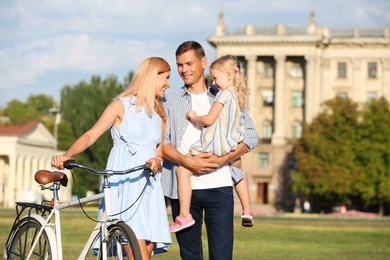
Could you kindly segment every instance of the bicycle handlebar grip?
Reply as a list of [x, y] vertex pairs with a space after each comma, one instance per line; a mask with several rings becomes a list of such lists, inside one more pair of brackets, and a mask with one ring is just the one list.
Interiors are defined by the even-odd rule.
[[75, 161], [74, 159], [70, 159], [64, 162], [64, 168], [71, 170], [73, 167], [73, 163], [74, 165]]
[[152, 171], [151, 167], [150, 169], [151, 165], [148, 163], [145, 164], [145, 169], [149, 171]]

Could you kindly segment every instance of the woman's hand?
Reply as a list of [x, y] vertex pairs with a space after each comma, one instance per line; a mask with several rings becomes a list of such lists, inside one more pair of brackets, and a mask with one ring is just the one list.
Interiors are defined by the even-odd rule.
[[64, 162], [70, 159], [70, 158], [64, 155], [55, 155], [57, 156], [53, 156], [51, 162], [52, 166], [53, 166], [60, 170], [64, 170]]
[[162, 166], [162, 158], [158, 157], [154, 157], [149, 159], [145, 162], [150, 165], [150, 168], [154, 174], [155, 173], [159, 171], [159, 170]]

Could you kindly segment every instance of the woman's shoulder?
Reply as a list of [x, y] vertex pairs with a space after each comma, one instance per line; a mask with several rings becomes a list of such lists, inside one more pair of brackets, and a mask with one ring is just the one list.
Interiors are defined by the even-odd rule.
[[122, 97], [117, 98], [113, 101], [117, 100], [123, 104], [124, 105], [130, 105], [134, 103], [135, 103], [136, 97], [134, 96], [124, 96]]

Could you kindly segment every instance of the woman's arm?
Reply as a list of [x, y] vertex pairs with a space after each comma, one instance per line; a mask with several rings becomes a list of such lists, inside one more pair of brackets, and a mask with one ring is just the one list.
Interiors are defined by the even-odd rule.
[[95, 143], [98, 138], [114, 124], [119, 125], [123, 118], [123, 106], [120, 100], [116, 100], [109, 104], [93, 127], [78, 138], [72, 146], [62, 155], [52, 156], [52, 165], [59, 169], [63, 169], [63, 162], [82, 152]]

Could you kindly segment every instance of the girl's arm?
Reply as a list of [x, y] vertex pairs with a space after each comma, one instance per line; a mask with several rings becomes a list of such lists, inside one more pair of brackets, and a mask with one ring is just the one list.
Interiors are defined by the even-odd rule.
[[198, 116], [195, 111], [189, 111], [187, 114], [187, 119], [191, 121], [205, 126], [209, 126], [215, 123], [215, 122], [219, 116], [222, 110], [224, 105], [223, 104], [218, 102], [214, 102], [208, 114], [203, 116]]
[[82, 152], [95, 143], [98, 138], [114, 124], [118, 125], [122, 122], [124, 112], [122, 102], [118, 99], [109, 104], [93, 127], [78, 138], [75, 142], [63, 155], [53, 156], [52, 159], [52, 165], [59, 169], [64, 169], [63, 162]]

